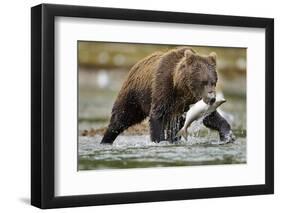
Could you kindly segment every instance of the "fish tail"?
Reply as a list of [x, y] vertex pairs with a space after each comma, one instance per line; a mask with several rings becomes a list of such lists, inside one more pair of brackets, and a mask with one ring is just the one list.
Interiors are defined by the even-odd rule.
[[184, 140], [187, 140], [187, 134], [188, 136], [187, 129], [183, 128], [180, 130], [179, 131], [176, 136], [178, 137], [182, 136], [186, 139]]

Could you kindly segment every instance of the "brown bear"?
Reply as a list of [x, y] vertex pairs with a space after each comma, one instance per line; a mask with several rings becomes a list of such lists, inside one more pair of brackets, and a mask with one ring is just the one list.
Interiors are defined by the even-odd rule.
[[[203, 99], [205, 103], [211, 104], [215, 102], [216, 92], [215, 90], [217, 81], [216, 62], [216, 53], [211, 53], [207, 56], [200, 55], [192, 49], [188, 47], [182, 47], [163, 52], [156, 52], [141, 60], [132, 67], [120, 91], [112, 109], [110, 123], [105, 133], [101, 143], [112, 144], [116, 137], [127, 128], [142, 121], [149, 116], [151, 141], [158, 142], [164, 140], [168, 140], [172, 142], [177, 140], [175, 134], [182, 126], [184, 122], [183, 113], [189, 109], [189, 105], [197, 102], [198, 100]], [[231, 128], [227, 121], [216, 111], [203, 119], [204, 126], [219, 131], [221, 141], [229, 142], [233, 140]], [[167, 129], [173, 132], [169, 137], [165, 132]], [[171, 125], [171, 121], [176, 122], [176, 125]]]

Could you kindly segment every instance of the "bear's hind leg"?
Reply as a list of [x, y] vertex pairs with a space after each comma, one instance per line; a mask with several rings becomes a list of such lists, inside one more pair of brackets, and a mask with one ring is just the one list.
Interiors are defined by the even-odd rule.
[[[129, 127], [135, 124], [139, 123], [144, 120], [146, 116], [144, 114], [142, 110], [135, 104], [128, 104], [124, 106], [122, 106], [114, 107], [110, 121], [110, 123], [105, 133], [101, 142], [103, 144], [112, 144], [118, 135], [128, 128]], [[114, 110], [117, 109], [119, 110]]]
[[102, 139], [101, 143], [104, 144], [112, 144], [113, 142], [119, 134], [123, 131], [124, 131], [125, 128], [122, 127], [115, 123], [110, 123]]

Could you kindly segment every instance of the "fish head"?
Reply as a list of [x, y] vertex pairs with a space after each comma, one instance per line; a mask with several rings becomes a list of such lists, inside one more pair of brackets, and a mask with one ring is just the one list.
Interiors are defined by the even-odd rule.
[[221, 105], [227, 101], [223, 98], [221, 97], [220, 97], [216, 99], [214, 103], [214, 105], [216, 108], [220, 106]]

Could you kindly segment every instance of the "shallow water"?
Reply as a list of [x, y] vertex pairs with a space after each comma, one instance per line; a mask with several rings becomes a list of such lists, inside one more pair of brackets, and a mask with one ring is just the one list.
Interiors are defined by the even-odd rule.
[[[148, 130], [142, 135], [119, 135], [112, 145], [100, 145], [102, 135], [96, 135], [92, 137], [84, 136], [79, 136], [78, 140], [78, 157], [79, 161], [78, 166], [78, 170], [104, 169], [137, 168], [176, 166], [210, 165], [225, 164], [237, 164], [246, 163], [247, 158], [246, 153], [247, 142], [246, 137], [246, 95], [240, 92], [236, 93], [229, 89], [230, 93], [224, 92], [227, 102], [219, 108], [225, 112], [224, 116], [229, 120], [236, 138], [235, 143], [225, 144], [219, 144], [219, 137], [217, 132], [208, 130], [207, 128], [203, 127], [201, 123], [194, 123], [189, 132], [194, 132], [189, 136], [187, 141], [183, 140], [175, 144], [163, 141], [158, 144], [150, 141]], [[122, 81], [115, 88], [107, 89], [99, 89], [94, 87], [90, 77], [88, 75], [84, 78], [89, 81], [89, 85], [79, 84], [79, 135], [84, 130], [103, 128], [108, 125], [111, 109]], [[228, 85], [236, 85], [237, 88], [244, 88], [239, 84], [232, 81]], [[83, 74], [79, 76], [81, 82]], [[114, 75], [114, 80], [118, 77]], [[117, 83], [120, 81], [112, 81]]]
[[235, 164], [246, 163], [246, 139], [239, 136], [234, 143], [219, 145], [215, 137], [199, 137], [189, 136], [187, 141], [181, 141], [175, 144], [164, 141], [157, 144], [150, 141], [149, 135], [141, 136], [129, 136], [121, 135], [116, 140], [113, 145], [104, 145], [100, 144], [102, 136], [88, 137], [79, 137], [79, 170], [101, 169], [114, 168], [136, 168], [168, 166], [180, 166], [203, 165], [230, 164]]

